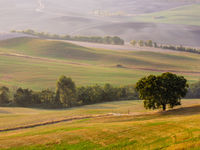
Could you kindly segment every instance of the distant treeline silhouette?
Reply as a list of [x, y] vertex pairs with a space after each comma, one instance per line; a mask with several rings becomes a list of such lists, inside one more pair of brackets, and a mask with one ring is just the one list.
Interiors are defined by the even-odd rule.
[[28, 30], [24, 30], [20, 31], [13, 30], [10, 32], [16, 33], [20, 33], [36, 36], [40, 38], [50, 39], [65, 40], [78, 41], [85, 42], [100, 43], [105, 44], [120, 45], [124, 45], [124, 40], [117, 36], [107, 36], [103, 37], [97, 36], [76, 36], [64, 35], [52, 34], [44, 32], [39, 32], [29, 29]]
[[182, 45], [178, 46], [170, 45], [159, 44], [155, 42], [154, 42], [151, 40], [143, 41], [145, 40], [141, 40], [135, 41], [137, 40], [133, 40], [129, 43], [133, 46], [137, 46], [144, 47], [144, 46], [149, 47], [159, 48], [172, 50], [176, 51], [180, 51], [193, 53], [200, 54], [200, 49], [187, 47], [183, 47]]

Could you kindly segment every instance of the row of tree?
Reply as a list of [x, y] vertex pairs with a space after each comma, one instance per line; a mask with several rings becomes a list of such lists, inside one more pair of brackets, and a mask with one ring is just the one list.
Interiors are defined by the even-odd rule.
[[144, 40], [135, 41], [137, 40], [133, 40], [129, 43], [133, 46], [137, 46], [144, 47], [142, 46], [151, 47], [157, 47], [157, 43], [156, 43], [151, 40], [143, 41]]
[[105, 44], [120, 45], [124, 45], [124, 40], [117, 36], [112, 36], [114, 37], [108, 36], [104, 37], [96, 36], [76, 36], [64, 35], [52, 34], [43, 32], [39, 32], [29, 29], [27, 30], [22, 31], [18, 31], [14, 30], [10, 32], [16, 33], [20, 33], [36, 36], [40, 38], [51, 39], [63, 40], [80, 41], [85, 42], [100, 43]]
[[79, 87], [77, 88], [75, 84], [72, 80], [71, 78], [68, 78], [64, 76], [61, 76], [57, 82], [56, 91], [54, 91], [47, 89], [38, 92], [28, 89], [18, 88], [12, 97], [11, 99], [10, 96], [10, 92], [8, 88], [6, 87], [1, 87], [0, 90], [0, 105], [2, 106], [10, 104], [10, 105], [14, 105], [26, 107], [44, 107], [53, 108], [70, 107], [84, 105], [88, 104], [92, 104], [111, 101], [122, 100], [131, 100], [138, 99], [138, 96], [136, 91], [135, 90], [134, 86], [115, 87], [109, 84], [106, 84], [103, 86], [96, 85], [92, 86], [85, 86]]
[[169, 73], [164, 73], [158, 76], [152, 75], [143, 78], [138, 81], [135, 87], [132, 84], [131, 86], [115, 87], [109, 84], [106, 84], [103, 86], [96, 85], [92, 86], [88, 86], [76, 87], [75, 83], [71, 79], [64, 76], [61, 76], [57, 82], [56, 90], [54, 91], [47, 89], [38, 92], [27, 89], [18, 88], [14, 94], [12, 100], [10, 97], [11, 93], [7, 87], [0, 87], [0, 106], [8, 106], [9, 104], [12, 106], [35, 107], [58, 108], [68, 108], [76, 106], [106, 102], [121, 100], [131, 100], [140, 99], [144, 100], [144, 107], [147, 109], [157, 109], [161, 108], [166, 111], [167, 106], [173, 108], [174, 106], [181, 105], [181, 98], [185, 97], [190, 98], [200, 98], [200, 82], [193, 84], [189, 87], [186, 80], [183, 76], [179, 76], [175, 74]]
[[144, 40], [135, 41], [137, 40], [133, 40], [129, 43], [133, 46], [137, 46], [142, 47], [146, 46], [147, 47], [152, 47], [166, 49], [177, 51], [189, 52], [193, 53], [200, 54], [200, 49], [193, 48], [187, 47], [183, 47], [182, 45], [178, 46], [170, 45], [156, 44], [158, 43], [151, 41], [153, 40], [142, 41]]

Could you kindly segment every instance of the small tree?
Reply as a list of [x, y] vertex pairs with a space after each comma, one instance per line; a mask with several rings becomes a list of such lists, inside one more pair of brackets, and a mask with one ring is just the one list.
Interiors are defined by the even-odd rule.
[[133, 46], [136, 46], [137, 45], [137, 41], [135, 40], [133, 40], [129, 43]]
[[158, 48], [158, 45], [155, 41], [153, 44], [153, 47]]
[[55, 92], [48, 89], [44, 89], [46, 90], [42, 90], [40, 93], [40, 100], [42, 104], [53, 105], [51, 106], [55, 105], [54, 106], [59, 104], [60, 103], [56, 101], [55, 96]]
[[139, 40], [138, 44], [139, 44], [140, 47], [143, 47], [144, 45], [144, 41], [143, 40]]
[[19, 105], [21, 106], [25, 106], [30, 105], [33, 103], [33, 91], [28, 89], [26, 89], [18, 88], [15, 94], [14, 95], [14, 102]]
[[0, 87], [0, 106], [1, 104], [5, 104], [9, 103], [9, 88], [2, 86], [4, 87]]
[[76, 87], [74, 82], [73, 82], [71, 78], [68, 78], [64, 76], [61, 76], [57, 82], [56, 96], [56, 100], [58, 101], [62, 104], [67, 107], [72, 107], [75, 102], [76, 102]]
[[118, 89], [113, 87], [111, 84], [105, 84], [103, 88], [103, 96], [104, 102], [106, 100], [107, 101], [111, 101], [119, 99], [118, 98], [118, 94], [117, 96], [118, 90]]
[[158, 76], [151, 75], [143, 78], [137, 82], [136, 88], [139, 93], [139, 97], [144, 100], [144, 107], [147, 109], [159, 109], [161, 106], [164, 112], [166, 110], [166, 106], [169, 105], [170, 108], [173, 108], [174, 106], [181, 105], [181, 98], [182, 98], [186, 95], [188, 87], [187, 80], [182, 76], [177, 76], [176, 74], [168, 73], [163, 73], [162, 75]]
[[149, 41], [145, 42], [145, 46], [152, 47], [153, 47], [153, 43], [152, 40], [147, 40]]
[[102, 102], [104, 100], [103, 97], [103, 88], [101, 86], [97, 85], [93, 86], [81, 87], [77, 89], [77, 94], [78, 100], [82, 102], [82, 104], [92, 104]]

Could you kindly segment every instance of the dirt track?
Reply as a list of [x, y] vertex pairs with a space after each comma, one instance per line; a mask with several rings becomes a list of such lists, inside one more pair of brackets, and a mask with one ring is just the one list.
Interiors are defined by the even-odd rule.
[[178, 115], [189, 115], [196, 114], [200, 112], [200, 105], [193, 105], [191, 106], [185, 107], [181, 107], [176, 109], [165, 111], [166, 112], [161, 111], [151, 112], [141, 113], [137, 112], [129, 114], [120, 114], [110, 113], [102, 115], [98, 115], [82, 116], [77, 116], [69, 118], [62, 118], [64, 119], [50, 121], [37, 123], [35, 124], [31, 124], [27, 125], [4, 129], [0, 129], [0, 133], [3, 132], [13, 131], [25, 129], [29, 129], [31, 128], [43, 126], [56, 124], [59, 123], [72, 121], [76, 120], [89, 119], [99, 118], [108, 117], [112, 117], [129, 116], [137, 117], [139, 116], [156, 115], [174, 115], [175, 112]]
[[57, 120], [44, 122], [33, 124], [22, 126], [11, 128], [4, 129], [0, 129], [0, 132], [14, 131], [17, 130], [27, 129], [41, 126], [56, 124], [58, 123], [71, 121], [84, 119], [95, 118], [105, 117], [110, 116], [114, 116], [111, 114], [104, 114], [106, 115], [102, 115], [88, 116], [79, 116], [71, 118], [68, 118]]

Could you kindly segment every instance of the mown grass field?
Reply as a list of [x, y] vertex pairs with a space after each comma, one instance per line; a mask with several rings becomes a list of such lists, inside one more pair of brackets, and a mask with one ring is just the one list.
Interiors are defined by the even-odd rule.
[[165, 11], [158, 12], [154, 13], [141, 15], [134, 18], [134, 20], [146, 22], [164, 23], [176, 24], [180, 24], [191, 25], [200, 26], [200, 4], [196, 4], [192, 5], [189, 5], [180, 7], [173, 9], [172, 9]]
[[[170, 110], [164, 113], [157, 111], [153, 111], [145, 110], [143, 107], [142, 101], [127, 101], [113, 102], [91, 105], [69, 109], [57, 110], [46, 110], [22, 108], [0, 108], [0, 129], [8, 128], [41, 122], [60, 119], [75, 116], [79, 116], [114, 113], [116, 115], [112, 116], [75, 120], [67, 122], [20, 130], [5, 132], [0, 132], [0, 149], [12, 149], [19, 150], [24, 149], [28, 150], [39, 149], [64, 149], [75, 150], [80, 149], [84, 150], [86, 149], [90, 150], [97, 149], [101, 150], [106, 149], [106, 150], [117, 149], [134, 149], [139, 150], [144, 149], [185, 149], [198, 150], [200, 147], [200, 100], [183, 100], [183, 105], [174, 110]], [[129, 110], [130, 115], [117, 115], [120, 114], [127, 114]]]
[[[200, 72], [197, 71], [200, 70], [199, 62], [200, 64], [200, 58], [197, 54], [168, 51], [164, 52], [147, 51], [107, 50], [83, 47], [65, 42], [42, 40], [43, 39], [23, 38], [16, 38], [0, 42], [0, 84], [15, 88], [20, 86], [34, 89], [36, 90], [46, 88], [55, 88], [56, 81], [60, 75], [65, 75], [73, 78], [78, 86], [82, 85], [101, 84], [110, 83], [117, 86], [130, 84], [134, 84], [143, 76], [151, 74], [158, 74], [168, 71], [183, 75], [191, 82], [196, 82], [199, 78]], [[116, 67], [119, 63], [122, 67]]]

